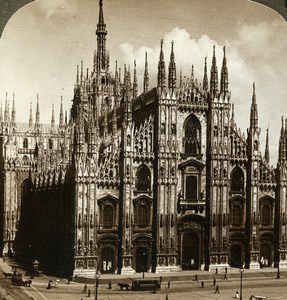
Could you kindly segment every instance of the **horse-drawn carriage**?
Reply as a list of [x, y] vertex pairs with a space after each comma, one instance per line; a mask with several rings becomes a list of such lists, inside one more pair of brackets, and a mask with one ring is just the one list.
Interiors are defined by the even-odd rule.
[[30, 287], [32, 283], [32, 280], [24, 280], [21, 273], [17, 273], [19, 274], [13, 274], [11, 278], [11, 280], [12, 284], [20, 286], [28, 286]]

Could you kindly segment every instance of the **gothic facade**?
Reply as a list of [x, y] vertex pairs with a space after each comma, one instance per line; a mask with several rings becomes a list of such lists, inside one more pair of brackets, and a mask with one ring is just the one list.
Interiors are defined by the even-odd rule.
[[115, 72], [111, 71], [106, 43], [107, 31], [104, 21], [103, 2], [99, 2], [99, 19], [96, 32], [97, 42], [92, 71], [83, 72], [83, 64], [78, 68], [74, 90], [74, 96], [69, 119], [64, 115], [61, 103], [59, 125], [55, 123], [54, 112], [50, 125], [41, 124], [39, 104], [37, 100], [36, 118], [34, 123], [31, 109], [29, 124], [16, 123], [14, 99], [10, 114], [8, 100], [1, 115], [0, 158], [1, 250], [4, 255], [14, 255], [29, 265], [36, 259], [40, 261], [41, 268], [47, 271], [77, 275], [94, 276], [95, 272], [130, 274], [136, 272], [167, 272], [194, 269], [212, 269], [230, 267], [260, 268], [260, 265], [287, 267], [286, 252], [286, 181], [287, 169], [286, 126], [282, 119], [282, 124], [277, 167], [273, 169], [269, 162], [268, 131], [266, 137], [265, 153], [261, 156], [255, 85], [250, 100], [250, 122], [246, 137], [236, 125], [229, 87], [228, 70], [225, 49], [220, 74], [217, 68], [216, 53], [214, 47], [210, 74], [207, 70], [207, 60], [203, 63], [204, 80], [195, 79], [192, 67], [190, 78], [177, 77], [174, 48], [172, 43], [168, 67], [166, 68], [162, 42], [158, 60], [157, 86], [150, 89], [147, 54], [145, 60], [143, 93], [139, 95], [135, 62], [132, 72], [126, 65], [122, 71], [116, 65]]

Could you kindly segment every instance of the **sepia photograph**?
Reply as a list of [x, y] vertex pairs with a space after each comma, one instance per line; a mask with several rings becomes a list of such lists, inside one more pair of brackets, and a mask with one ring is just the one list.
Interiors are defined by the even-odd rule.
[[100, 300], [150, 299], [198, 299], [287, 300], [287, 248], [286, 244], [287, 182], [287, 1], [282, 0], [47, 0], [13, 0], [0, 2], [0, 299], [39, 300], [91, 299]]

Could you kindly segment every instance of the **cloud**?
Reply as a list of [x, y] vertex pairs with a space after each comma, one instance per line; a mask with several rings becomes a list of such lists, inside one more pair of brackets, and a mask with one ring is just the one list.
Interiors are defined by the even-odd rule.
[[[272, 158], [272, 163], [276, 162], [279, 135], [278, 124], [280, 121], [280, 116], [283, 112], [282, 108], [284, 101], [287, 97], [284, 85], [287, 80], [286, 69], [281, 67], [287, 64], [287, 58], [283, 55], [287, 45], [285, 41], [281, 46], [280, 37], [274, 35], [278, 26], [283, 26], [275, 22], [271, 24], [263, 23], [255, 25], [245, 25], [240, 27], [238, 37], [234, 40], [230, 39], [225, 41], [228, 68], [229, 72], [229, 88], [232, 94], [231, 102], [235, 104], [235, 114], [236, 122], [244, 133], [249, 126], [249, 114], [252, 97], [252, 86], [254, 81], [256, 84], [256, 91], [259, 115], [259, 126], [262, 127], [261, 140], [261, 150], [264, 155], [265, 139], [265, 131], [269, 125], [270, 131], [270, 146]], [[223, 53], [222, 48], [225, 45], [220, 45], [214, 40], [205, 34], [198, 39], [192, 39], [188, 31], [182, 28], [176, 27], [164, 35], [164, 50], [166, 66], [168, 72], [168, 67], [171, 44], [173, 40], [178, 77], [181, 69], [183, 76], [190, 77], [191, 67], [194, 64], [194, 72], [198, 82], [202, 82], [205, 56], [208, 58], [208, 70], [210, 69], [213, 45], [216, 45], [216, 53], [219, 76], [221, 68]], [[159, 43], [150, 47], [141, 47], [136, 50], [132, 44], [126, 43], [119, 46], [122, 61], [132, 65], [134, 58], [137, 62], [137, 68], [138, 80], [141, 88], [144, 65], [145, 50], [148, 54], [148, 58], [150, 81], [150, 86], [156, 86], [157, 67], [159, 56], [160, 46], [160, 40]], [[281, 55], [285, 57], [280, 60], [276, 59]], [[274, 106], [272, 102], [278, 103]]]

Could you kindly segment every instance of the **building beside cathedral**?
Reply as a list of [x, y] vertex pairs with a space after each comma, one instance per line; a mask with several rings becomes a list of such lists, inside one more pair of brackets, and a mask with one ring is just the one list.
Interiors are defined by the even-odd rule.
[[143, 87], [143, 93], [138, 95], [137, 67], [111, 70], [106, 43], [107, 33], [103, 10], [103, 2], [99, 1], [99, 18], [96, 31], [97, 43], [92, 71], [83, 72], [83, 64], [78, 68], [70, 117], [65, 116], [61, 105], [58, 125], [53, 112], [50, 126], [40, 123], [39, 101], [37, 101], [35, 122], [31, 111], [29, 124], [16, 123], [14, 99], [10, 112], [8, 99], [1, 117], [0, 154], [0, 206], [1, 252], [5, 255], [14, 255], [29, 266], [37, 258], [43, 271], [82, 276], [94, 276], [95, 272], [130, 274], [136, 272], [168, 272], [193, 269], [212, 269], [230, 267], [243, 267], [259, 270], [260, 265], [287, 267], [286, 253], [287, 159], [286, 150], [287, 127], [283, 119], [279, 146], [279, 156], [276, 170], [269, 164], [268, 130], [266, 136], [266, 145], [259, 145], [261, 132], [258, 123], [255, 84], [250, 99], [250, 122], [246, 137], [236, 125], [228, 83], [229, 77], [225, 49], [220, 73], [214, 47], [210, 71], [207, 71], [207, 61], [203, 62], [204, 78], [200, 80], [194, 78], [193, 69], [189, 78], [177, 77], [174, 48], [172, 43], [167, 67], [162, 42], [158, 60], [157, 87], [149, 87], [148, 59], [146, 54]]

